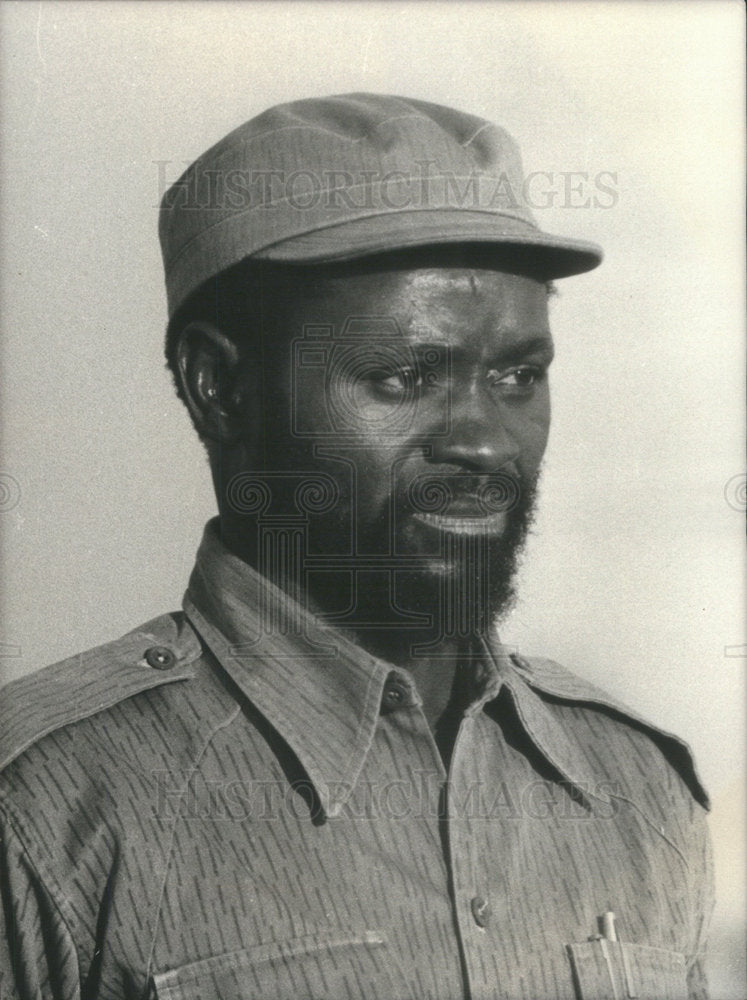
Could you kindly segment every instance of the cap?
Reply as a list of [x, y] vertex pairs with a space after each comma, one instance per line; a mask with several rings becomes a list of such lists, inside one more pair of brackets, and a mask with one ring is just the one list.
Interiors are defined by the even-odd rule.
[[458, 110], [403, 97], [361, 93], [303, 100], [274, 107], [238, 127], [193, 163], [162, 197], [159, 226], [170, 316], [204, 281], [244, 259], [305, 263], [342, 261], [419, 246], [470, 243], [523, 247], [546, 280], [588, 271], [599, 264], [603, 254], [597, 244], [541, 231], [523, 197], [525, 180], [518, 145], [503, 128]]

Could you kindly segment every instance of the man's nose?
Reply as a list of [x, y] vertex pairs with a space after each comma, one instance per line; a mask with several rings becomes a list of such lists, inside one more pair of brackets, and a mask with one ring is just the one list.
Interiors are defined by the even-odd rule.
[[520, 454], [520, 445], [508, 428], [494, 399], [486, 399], [484, 393], [476, 389], [466, 397], [452, 405], [447, 434], [436, 436], [429, 442], [431, 459], [434, 463], [456, 465], [462, 468], [483, 472], [495, 471], [517, 460]]

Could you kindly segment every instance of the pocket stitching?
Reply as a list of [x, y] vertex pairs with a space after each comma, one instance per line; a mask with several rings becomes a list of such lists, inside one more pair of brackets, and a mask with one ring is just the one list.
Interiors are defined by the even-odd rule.
[[294, 958], [320, 951], [355, 945], [371, 948], [385, 946], [388, 942], [383, 933], [373, 930], [367, 930], [355, 935], [332, 937], [316, 934], [303, 936], [286, 940], [268, 942], [210, 957], [153, 975], [153, 982], [157, 989], [171, 989], [176, 983], [185, 985], [199, 981], [202, 976], [224, 968], [242, 968], [249, 965], [268, 963], [279, 958]]
[[[612, 988], [612, 995], [618, 997], [618, 985], [623, 989], [625, 997], [632, 998], [638, 996], [638, 986], [646, 986], [646, 982], [634, 983], [629, 965], [629, 958], [636, 965], [636, 958], [649, 960], [647, 964], [657, 963], [658, 968], [652, 968], [654, 973], [677, 977], [677, 982], [670, 981], [669, 986], [686, 994], [686, 956], [681, 952], [661, 947], [630, 942], [613, 942], [618, 949], [619, 963], [614, 963], [617, 974], [614, 979], [608, 949], [602, 947]], [[566, 947], [578, 995], [583, 998], [586, 990], [597, 985], [589, 977], [596, 978], [594, 971], [589, 969], [586, 963], [594, 953], [594, 946], [604, 946], [612, 943], [602, 939], [593, 939], [588, 941], [568, 943]]]

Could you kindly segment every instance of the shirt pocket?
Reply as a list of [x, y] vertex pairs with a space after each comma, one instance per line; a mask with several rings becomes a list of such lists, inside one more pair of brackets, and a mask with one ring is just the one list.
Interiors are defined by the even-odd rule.
[[578, 1000], [688, 1000], [686, 961], [682, 954], [664, 949], [625, 942], [613, 942], [603, 938], [587, 942], [567, 945], [573, 971]]
[[335, 1000], [339, 997], [362, 996], [389, 1000], [401, 993], [402, 983], [394, 971], [385, 936], [377, 931], [367, 930], [355, 935], [334, 936], [317, 934], [259, 945], [198, 961], [154, 976], [153, 983], [156, 1000], [289, 1000]]

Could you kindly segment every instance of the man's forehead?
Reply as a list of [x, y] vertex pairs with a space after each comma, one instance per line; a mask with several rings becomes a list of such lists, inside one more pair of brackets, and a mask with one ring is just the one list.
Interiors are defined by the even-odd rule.
[[454, 267], [413, 267], [359, 271], [355, 273], [320, 276], [296, 286], [285, 302], [286, 331], [325, 329], [334, 339], [356, 330], [351, 344], [379, 341], [385, 327], [387, 340], [403, 339], [414, 345], [449, 344], [457, 348], [485, 350], [496, 346], [497, 339], [504, 346], [543, 342], [551, 350], [546, 284], [537, 279], [485, 266]]
[[437, 244], [404, 250], [373, 253], [352, 261], [290, 266], [290, 270], [302, 279], [306, 276], [312, 281], [325, 281], [344, 280], [357, 277], [399, 273], [416, 273], [432, 270], [469, 270], [492, 271], [513, 275], [522, 276], [544, 282], [546, 278], [541, 262], [530, 249], [515, 247], [489, 248], [473, 243], [445, 246]]
[[297, 308], [351, 308], [358, 301], [363, 309], [368, 306], [389, 307], [410, 314], [460, 310], [471, 304], [500, 309], [546, 309], [548, 284], [538, 278], [478, 262], [436, 263], [426, 259], [400, 267], [384, 266], [347, 271], [323, 272], [305, 275], [305, 280], [294, 282], [288, 290], [289, 300]]

